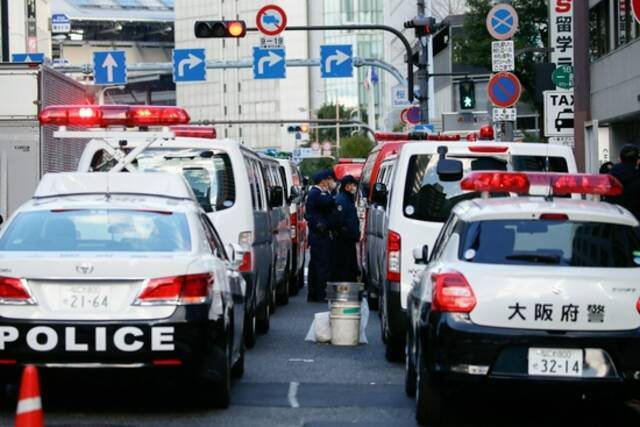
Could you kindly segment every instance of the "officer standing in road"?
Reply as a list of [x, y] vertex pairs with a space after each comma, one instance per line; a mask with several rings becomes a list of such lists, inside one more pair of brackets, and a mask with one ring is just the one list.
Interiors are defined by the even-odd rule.
[[629, 210], [634, 216], [640, 220], [640, 172], [637, 166], [640, 159], [640, 149], [637, 145], [631, 144], [625, 144], [620, 151], [620, 163], [615, 164], [611, 169], [609, 173], [618, 179], [623, 186], [623, 195], [615, 197], [609, 197], [607, 200], [612, 203], [615, 203]]
[[360, 238], [360, 228], [355, 201], [355, 197], [357, 190], [357, 181], [352, 175], [347, 175], [341, 179], [341, 187], [335, 199], [336, 203], [333, 222], [334, 228], [334, 238], [332, 242], [332, 264], [331, 281], [343, 281], [354, 282], [358, 280], [359, 270], [357, 260], [357, 253], [356, 246]]
[[309, 230], [310, 258], [308, 276], [308, 301], [313, 302], [324, 301], [326, 294], [326, 284], [329, 279], [330, 273], [332, 214], [335, 204], [331, 191], [336, 187], [330, 170], [324, 170], [316, 173], [313, 178], [315, 184], [308, 193], [305, 207]]

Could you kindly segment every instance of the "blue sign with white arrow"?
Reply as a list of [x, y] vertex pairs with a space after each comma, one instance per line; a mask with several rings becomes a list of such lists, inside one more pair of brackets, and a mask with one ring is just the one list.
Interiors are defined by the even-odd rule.
[[352, 45], [321, 45], [321, 74], [322, 78], [338, 78], [353, 77], [353, 50]]
[[12, 62], [21, 63], [44, 63], [45, 59], [45, 53], [16, 53], [11, 55]]
[[183, 82], [206, 81], [206, 68], [205, 49], [173, 49], [173, 76], [174, 82]]
[[284, 79], [286, 76], [286, 56], [284, 48], [267, 48], [253, 47], [253, 69], [254, 79]]
[[126, 51], [98, 51], [93, 53], [94, 84], [99, 85], [122, 85], [127, 83], [126, 56]]

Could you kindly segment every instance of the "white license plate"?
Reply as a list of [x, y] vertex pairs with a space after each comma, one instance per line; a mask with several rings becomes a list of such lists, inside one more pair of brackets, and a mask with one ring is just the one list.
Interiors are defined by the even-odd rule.
[[532, 376], [572, 377], [581, 377], [583, 368], [583, 349], [563, 349], [541, 348], [530, 348], [528, 354], [528, 374]]
[[105, 311], [109, 309], [110, 301], [110, 287], [106, 286], [90, 285], [75, 285], [71, 286], [62, 286], [60, 290], [60, 307], [65, 310], [84, 311]]

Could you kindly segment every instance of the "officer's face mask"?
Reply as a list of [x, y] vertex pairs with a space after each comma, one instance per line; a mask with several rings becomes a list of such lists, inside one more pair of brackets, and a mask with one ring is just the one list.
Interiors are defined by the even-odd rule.
[[357, 191], [357, 187], [354, 185], [352, 184], [351, 183], [347, 189], [348, 192], [354, 195], [356, 195]]

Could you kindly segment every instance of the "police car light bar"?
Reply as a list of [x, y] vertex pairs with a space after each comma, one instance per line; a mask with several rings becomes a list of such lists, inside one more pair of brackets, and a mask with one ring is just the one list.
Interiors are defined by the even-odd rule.
[[69, 126], [89, 128], [106, 128], [111, 126], [132, 127], [167, 126], [188, 124], [190, 120], [188, 113], [183, 108], [171, 106], [157, 106], [141, 105], [137, 106], [121, 105], [57, 105], [44, 108], [40, 114], [39, 119], [41, 125], [48, 125]]
[[384, 142], [399, 141], [451, 141], [449, 142], [457, 141], [461, 141], [461, 135], [458, 134], [454, 135], [430, 134], [422, 132], [397, 133], [391, 132], [375, 132], [375, 137], [376, 141]]
[[529, 194], [532, 186], [548, 188], [547, 195], [560, 196], [578, 194], [600, 196], [617, 196], [622, 194], [623, 187], [617, 179], [610, 175], [578, 174], [548, 173], [536, 173], [488, 171], [489, 172], [473, 172], [461, 181], [462, 190], [481, 192], [506, 192], [522, 194]]
[[175, 135], [177, 137], [205, 138], [206, 139], [217, 139], [217, 132], [215, 127], [207, 126], [171, 126], [170, 129]]

